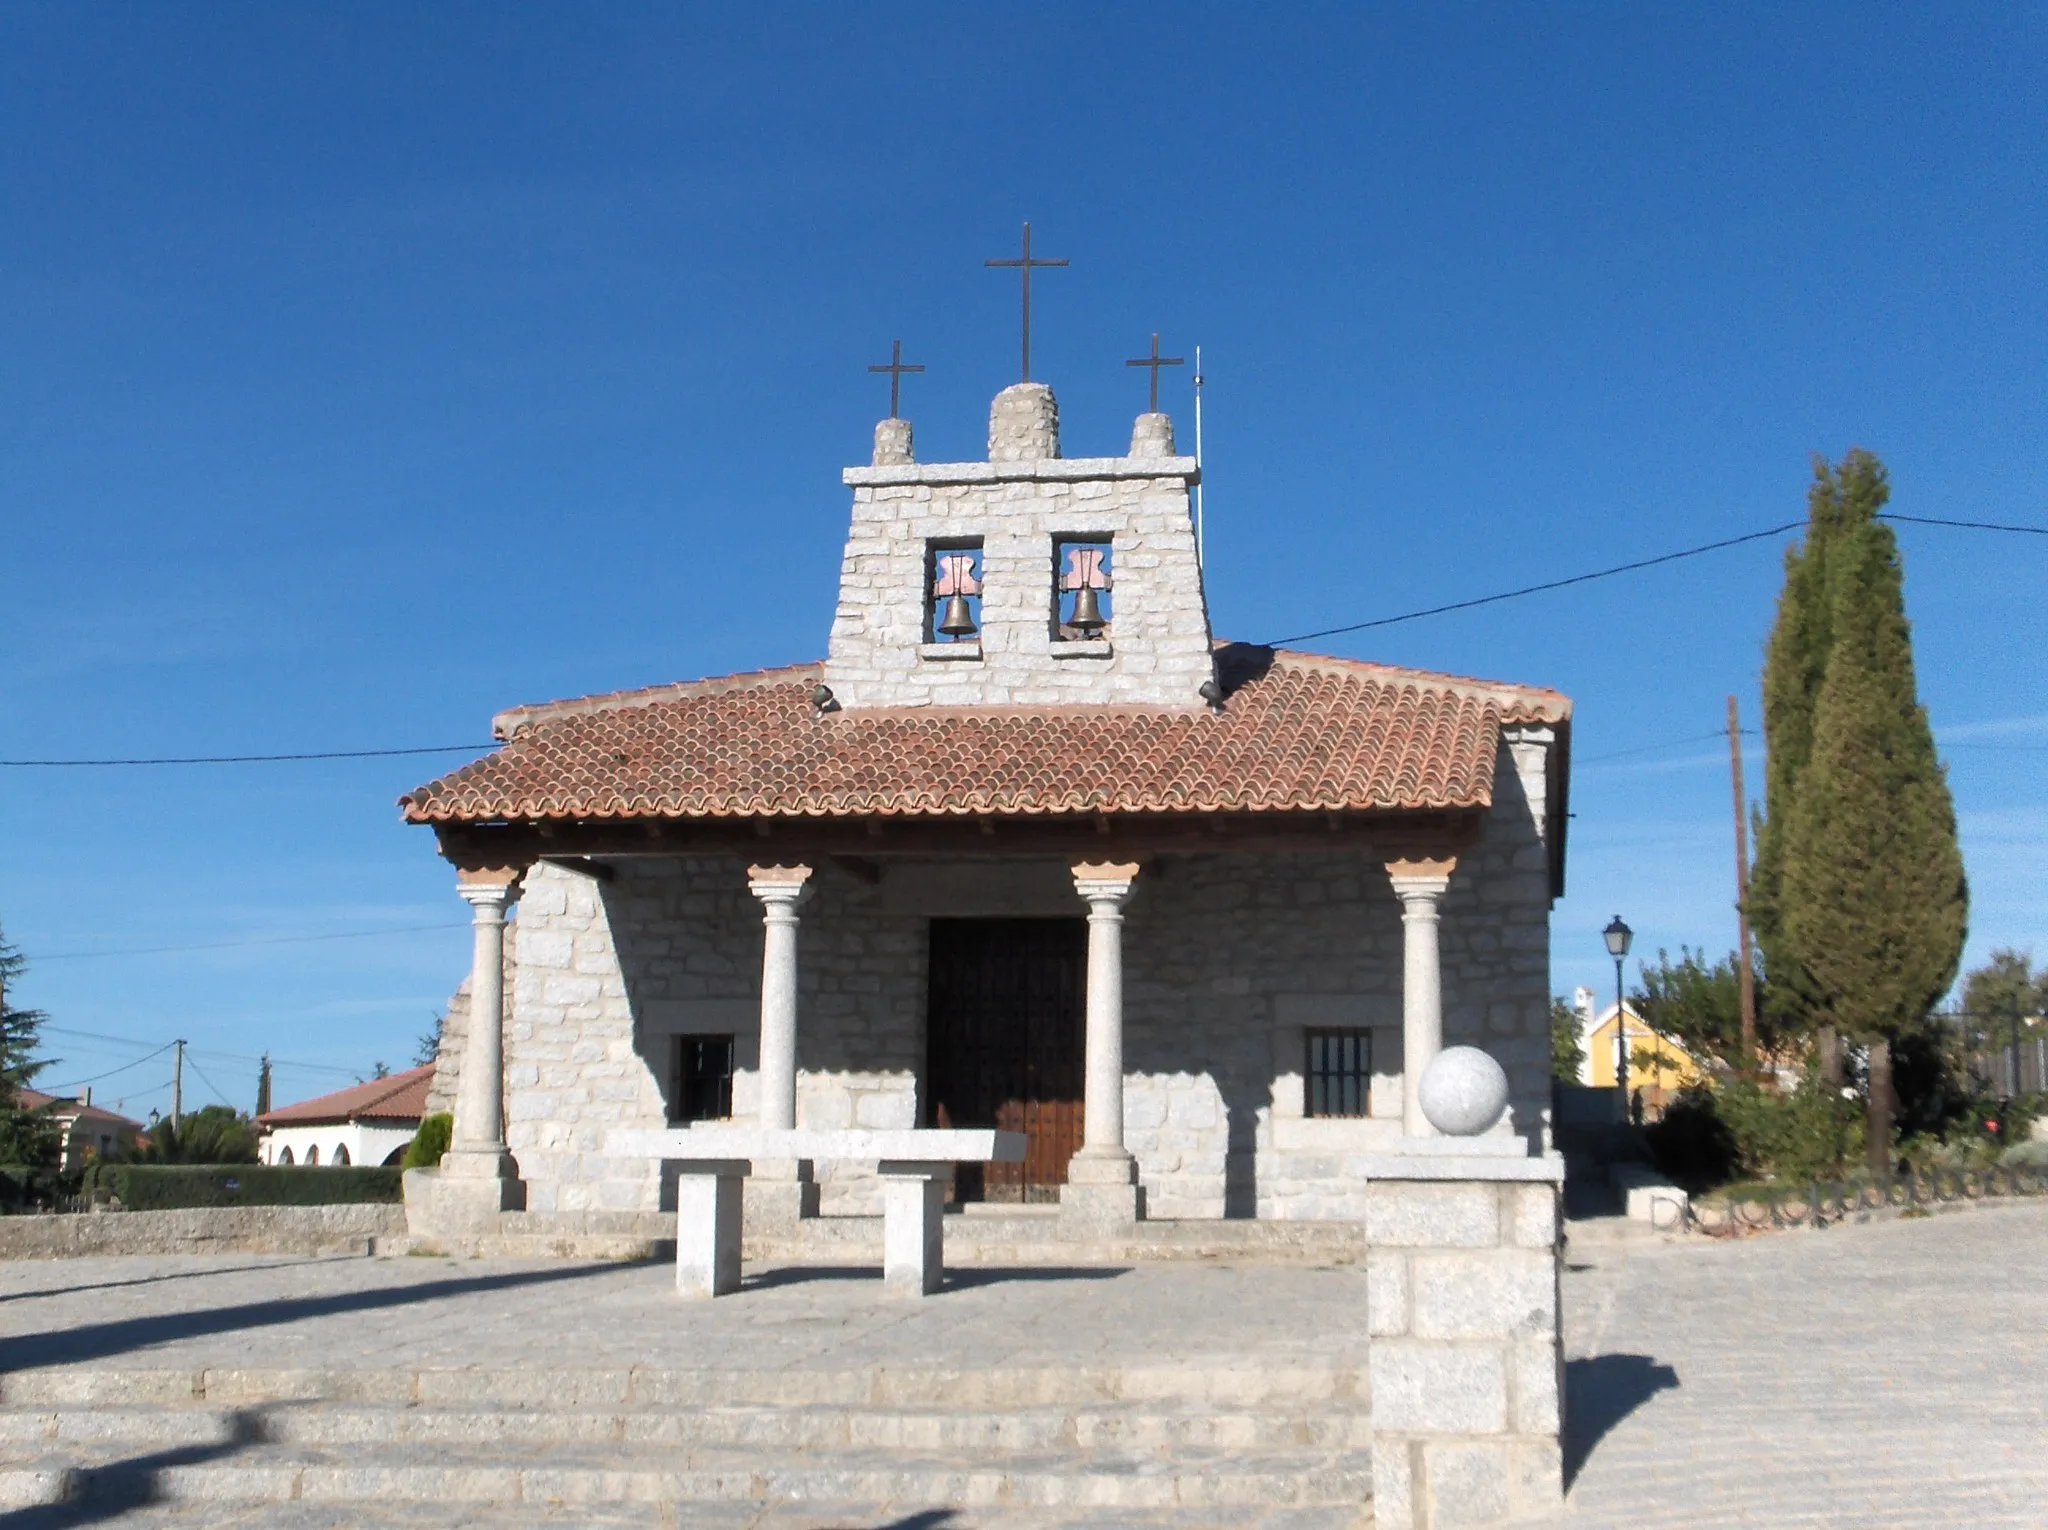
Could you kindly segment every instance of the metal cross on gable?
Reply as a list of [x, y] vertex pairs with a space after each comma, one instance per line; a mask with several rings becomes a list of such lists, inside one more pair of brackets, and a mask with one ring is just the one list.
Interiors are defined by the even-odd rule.
[[1149, 413], [1159, 413], [1158, 404], [1159, 368], [1166, 366], [1177, 366], [1185, 364], [1184, 358], [1161, 357], [1159, 353], [1159, 334], [1155, 332], [1151, 337], [1151, 352], [1148, 358], [1131, 359], [1125, 362], [1126, 367], [1145, 367], [1150, 369], [1150, 388]]
[[898, 338], [892, 344], [892, 362], [885, 365], [869, 365], [869, 373], [888, 373], [891, 377], [891, 405], [889, 419], [900, 418], [900, 377], [906, 373], [921, 373], [926, 370], [922, 364], [910, 365], [901, 363], [901, 342]]
[[987, 268], [1020, 268], [1022, 283], [1022, 381], [1030, 382], [1031, 286], [1031, 274], [1034, 269], [1069, 266], [1067, 259], [1035, 259], [1031, 252], [1031, 226], [1027, 220], [1023, 226], [1021, 258], [984, 261]]

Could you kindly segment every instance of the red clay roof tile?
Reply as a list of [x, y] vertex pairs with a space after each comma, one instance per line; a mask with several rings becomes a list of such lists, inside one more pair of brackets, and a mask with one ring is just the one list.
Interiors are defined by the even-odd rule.
[[860, 709], [816, 715], [810, 702], [824, 667], [814, 665], [516, 709], [498, 719], [505, 748], [400, 798], [407, 821], [427, 823], [491, 820], [1064, 814], [1101, 812], [1334, 811], [1469, 808], [1489, 805], [1500, 728], [1508, 723], [1566, 721], [1571, 703], [1556, 692], [1238, 645], [1218, 651], [1229, 700], [1220, 712], [1097, 705]]

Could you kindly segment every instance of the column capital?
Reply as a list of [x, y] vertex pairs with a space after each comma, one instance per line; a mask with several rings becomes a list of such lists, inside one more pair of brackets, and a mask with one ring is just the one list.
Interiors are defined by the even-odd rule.
[[812, 890], [810, 884], [814, 869], [808, 865], [778, 866], [749, 865], [747, 872], [750, 893], [772, 909], [778, 905], [794, 907], [807, 899]]
[[1434, 917], [1457, 864], [1455, 856], [1409, 857], [1389, 859], [1386, 866], [1392, 889], [1404, 907], [1404, 917]]
[[1141, 865], [1137, 863], [1077, 862], [1071, 868], [1077, 893], [1090, 903], [1105, 902], [1120, 904], [1131, 896]]
[[507, 906], [517, 898], [522, 871], [514, 868], [491, 868], [483, 870], [462, 870], [458, 872], [458, 895], [472, 906], [479, 920], [488, 919], [494, 914], [501, 918]]

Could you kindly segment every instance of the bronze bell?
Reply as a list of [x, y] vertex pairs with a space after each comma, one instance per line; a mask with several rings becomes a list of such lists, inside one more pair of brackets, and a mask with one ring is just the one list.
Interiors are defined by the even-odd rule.
[[977, 630], [966, 596], [956, 593], [947, 600], [937, 631], [950, 638], [960, 638], [973, 635]]
[[1085, 586], [1077, 592], [1073, 613], [1067, 625], [1086, 637], [1094, 637], [1106, 624], [1102, 614], [1098, 592], [1091, 586]]

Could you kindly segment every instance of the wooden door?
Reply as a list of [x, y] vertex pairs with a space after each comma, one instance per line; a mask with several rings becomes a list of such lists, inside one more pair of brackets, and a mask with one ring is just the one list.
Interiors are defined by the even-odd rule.
[[1071, 1157], [1082, 1142], [1086, 921], [1078, 919], [942, 919], [931, 921], [926, 1119], [934, 1125], [1022, 1130], [1029, 1140], [1023, 1164], [961, 1165], [955, 1179], [956, 1200], [1056, 1201]]

